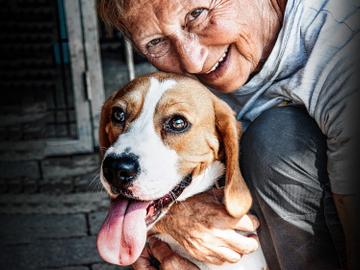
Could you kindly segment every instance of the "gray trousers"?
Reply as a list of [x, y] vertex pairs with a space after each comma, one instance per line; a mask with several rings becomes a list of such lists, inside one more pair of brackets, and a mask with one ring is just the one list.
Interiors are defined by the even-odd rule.
[[240, 162], [242, 173], [250, 188], [254, 198], [253, 210], [260, 220], [259, 236], [266, 258], [271, 269], [302, 270], [340, 269], [344, 263], [345, 253], [344, 236], [331, 195], [327, 171], [326, 140], [315, 122], [303, 108], [288, 106], [290, 107], [273, 108], [261, 114], [248, 128], [241, 139]]

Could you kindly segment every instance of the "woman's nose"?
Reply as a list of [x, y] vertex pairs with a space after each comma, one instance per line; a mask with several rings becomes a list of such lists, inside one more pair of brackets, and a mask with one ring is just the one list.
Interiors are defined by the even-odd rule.
[[179, 58], [179, 61], [183, 69], [188, 73], [199, 73], [203, 72], [203, 68], [207, 57], [208, 51], [206, 47], [202, 46], [197, 36], [187, 33], [187, 34], [175, 40], [175, 48]]

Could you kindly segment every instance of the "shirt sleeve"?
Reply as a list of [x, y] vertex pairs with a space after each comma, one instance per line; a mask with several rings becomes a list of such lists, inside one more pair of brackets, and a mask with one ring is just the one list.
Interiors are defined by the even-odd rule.
[[355, 179], [357, 169], [355, 163], [356, 146], [358, 145], [358, 138], [355, 127], [357, 127], [356, 110], [359, 93], [359, 82], [358, 77], [360, 76], [359, 69], [360, 61], [354, 48], [359, 45], [357, 33], [352, 40], [333, 57], [325, 67], [319, 77], [319, 85], [320, 90], [314, 106], [313, 115], [319, 126], [327, 138], [328, 170], [331, 188], [333, 193], [342, 194], [353, 194], [357, 190], [355, 186], [360, 179]]

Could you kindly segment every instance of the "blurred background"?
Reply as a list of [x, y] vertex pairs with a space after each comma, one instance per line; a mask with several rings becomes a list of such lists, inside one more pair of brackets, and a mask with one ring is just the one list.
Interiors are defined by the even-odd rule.
[[99, 182], [99, 166], [97, 130], [101, 105], [110, 94], [126, 83], [135, 75], [156, 71], [146, 60], [134, 52], [120, 33], [106, 28], [98, 18], [96, 10], [96, 0], [0, 0], [0, 186], [0, 270], [15, 269], [101, 270], [126, 269], [104, 263], [97, 254], [95, 243], [97, 232], [106, 215], [108, 199]]

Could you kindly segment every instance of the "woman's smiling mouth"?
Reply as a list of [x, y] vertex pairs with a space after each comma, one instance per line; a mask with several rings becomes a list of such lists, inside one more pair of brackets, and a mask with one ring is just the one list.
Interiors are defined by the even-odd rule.
[[198, 78], [206, 84], [206, 83], [210, 83], [215, 80], [223, 76], [226, 71], [230, 61], [229, 60], [231, 53], [231, 45], [229, 45], [221, 56], [216, 63], [212, 66], [210, 70], [209, 70], [205, 73], [197, 74]]
[[227, 53], [229, 49], [230, 45], [229, 47], [227, 47], [225, 51], [218, 61], [215, 64], [210, 70], [205, 73], [208, 74], [215, 71], [219, 65], [223, 62], [227, 55]]

